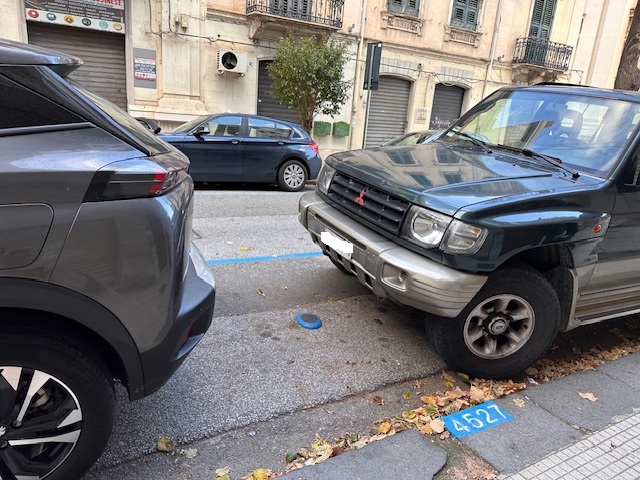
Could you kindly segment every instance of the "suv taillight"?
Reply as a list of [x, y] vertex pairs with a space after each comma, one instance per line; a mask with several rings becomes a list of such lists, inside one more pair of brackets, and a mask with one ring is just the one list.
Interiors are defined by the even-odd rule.
[[163, 164], [147, 160], [127, 160], [110, 164], [97, 171], [84, 197], [84, 202], [89, 202], [159, 196], [172, 188], [179, 183], [186, 174], [187, 164]]

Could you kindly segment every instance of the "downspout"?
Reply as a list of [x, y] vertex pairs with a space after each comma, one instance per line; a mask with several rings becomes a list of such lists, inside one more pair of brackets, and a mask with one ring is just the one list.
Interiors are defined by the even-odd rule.
[[364, 43], [364, 31], [366, 15], [366, 0], [361, 0], [361, 23], [356, 58], [356, 70], [355, 74], [352, 98], [352, 109], [350, 123], [351, 134], [349, 137], [349, 150], [353, 149], [353, 137], [355, 130], [355, 121], [357, 108], [358, 106], [357, 93], [359, 89], [359, 85], [362, 83], [361, 79], [359, 62], [362, 55]]
[[492, 72], [497, 41], [497, 37], [498, 35], [501, 18], [501, 12], [502, 8], [503, 0], [499, 0], [496, 15], [490, 51], [490, 59], [485, 76], [484, 84], [483, 89], [482, 98], [486, 97], [487, 86], [491, 72]]

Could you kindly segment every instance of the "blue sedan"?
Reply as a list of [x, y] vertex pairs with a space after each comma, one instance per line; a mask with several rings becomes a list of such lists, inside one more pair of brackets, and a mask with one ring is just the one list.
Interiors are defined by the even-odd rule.
[[225, 183], [230, 182], [253, 183], [277, 183], [280, 188], [289, 191], [297, 191], [302, 189], [308, 181], [316, 179], [322, 163], [318, 150], [318, 146], [299, 125], [266, 117], [244, 114], [226, 113], [210, 116], [201, 116], [180, 126], [169, 132], [158, 134], [161, 138], [183, 151], [189, 158], [191, 163], [189, 172], [195, 182]]

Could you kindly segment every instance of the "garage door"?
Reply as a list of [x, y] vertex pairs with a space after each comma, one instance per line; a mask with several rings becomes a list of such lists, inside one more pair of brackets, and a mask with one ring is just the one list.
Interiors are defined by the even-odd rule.
[[79, 57], [83, 60], [84, 65], [69, 76], [122, 108], [127, 110], [126, 79], [125, 52], [125, 36], [121, 34], [103, 32], [86, 29], [45, 24], [38, 22], [28, 22], [28, 31], [29, 43], [56, 50]]
[[297, 112], [285, 106], [273, 97], [270, 92], [272, 88], [273, 80], [268, 76], [267, 65], [273, 61], [267, 60], [259, 61], [258, 86], [258, 95], [257, 114], [295, 123], [301, 122]]
[[465, 89], [458, 86], [447, 86], [443, 84], [436, 84], [429, 129], [438, 130], [448, 128], [452, 123], [460, 117], [462, 109], [462, 105], [464, 97]]
[[379, 82], [379, 90], [371, 91], [369, 114], [367, 129], [366, 147], [378, 146], [392, 139], [405, 133], [411, 86], [411, 82], [397, 78], [385, 76], [381, 76]]

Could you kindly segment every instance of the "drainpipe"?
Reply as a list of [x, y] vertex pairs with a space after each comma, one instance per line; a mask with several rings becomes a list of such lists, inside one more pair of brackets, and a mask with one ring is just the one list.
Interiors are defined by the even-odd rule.
[[502, 8], [503, 0], [499, 0], [496, 15], [490, 51], [490, 61], [487, 68], [483, 89], [482, 98], [486, 97], [487, 86], [490, 75], [493, 69], [493, 65], [497, 40], [501, 18], [501, 12]]
[[351, 134], [349, 137], [349, 150], [353, 149], [353, 136], [355, 131], [354, 127], [358, 102], [357, 97], [357, 93], [359, 90], [359, 86], [362, 82], [360, 72], [361, 70], [359, 64], [360, 59], [362, 55], [364, 43], [364, 31], [366, 15], [366, 8], [367, 4], [366, 0], [362, 0], [361, 5], [361, 21], [358, 44], [356, 58], [356, 70], [355, 74], [352, 98], [352, 109], [350, 123]]

